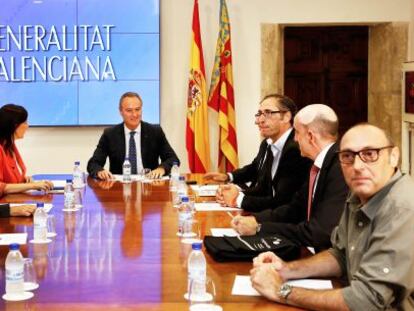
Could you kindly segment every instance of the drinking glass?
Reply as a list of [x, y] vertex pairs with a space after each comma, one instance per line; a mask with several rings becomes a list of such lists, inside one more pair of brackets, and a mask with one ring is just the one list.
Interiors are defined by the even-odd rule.
[[182, 230], [182, 236], [181, 243], [190, 244], [201, 241], [200, 240], [200, 227], [199, 223], [196, 219], [192, 218], [187, 218], [189, 219], [184, 220]]
[[188, 292], [188, 299], [190, 304], [189, 311], [218, 311], [223, 309], [215, 303], [215, 299], [216, 293], [215, 286], [213, 281], [210, 277], [206, 277], [206, 279], [194, 279], [190, 281]]
[[147, 179], [147, 175], [151, 172], [151, 169], [147, 168], [142, 168], [144, 169], [141, 169], [139, 173], [140, 177], [140, 180], [145, 180]]
[[25, 291], [29, 291], [37, 289], [39, 286], [37, 282], [36, 274], [34, 269], [33, 260], [30, 258], [24, 258], [24, 289]]
[[75, 209], [79, 209], [83, 207], [83, 199], [85, 191], [85, 188], [77, 188], [75, 189], [74, 190], [74, 205]]
[[56, 230], [56, 219], [54, 215], [50, 214], [49, 214], [47, 218], [47, 237], [55, 237], [57, 235]]

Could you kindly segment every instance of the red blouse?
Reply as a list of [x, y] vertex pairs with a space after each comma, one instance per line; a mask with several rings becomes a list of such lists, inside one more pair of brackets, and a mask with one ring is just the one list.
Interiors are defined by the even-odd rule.
[[4, 148], [0, 144], [0, 182], [7, 183], [24, 183], [26, 174], [26, 168], [21, 157], [19, 152], [15, 145], [13, 145], [14, 157], [5, 152]]

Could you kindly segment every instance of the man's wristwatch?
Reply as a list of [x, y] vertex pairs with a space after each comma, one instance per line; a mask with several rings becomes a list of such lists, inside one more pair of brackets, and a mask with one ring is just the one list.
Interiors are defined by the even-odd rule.
[[278, 296], [283, 299], [286, 300], [287, 300], [288, 296], [290, 295], [292, 290], [292, 286], [286, 283], [285, 283], [281, 285], [278, 292]]

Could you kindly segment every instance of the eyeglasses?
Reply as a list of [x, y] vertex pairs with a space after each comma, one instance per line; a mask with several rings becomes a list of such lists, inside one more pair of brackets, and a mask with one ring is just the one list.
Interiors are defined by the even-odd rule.
[[272, 118], [270, 117], [274, 114], [281, 113], [279, 114], [285, 113], [288, 111], [278, 110], [279, 111], [273, 110], [265, 110], [263, 111], [259, 111], [255, 114], [255, 118], [259, 118], [263, 115], [266, 119]]
[[386, 149], [392, 148], [395, 146], [384, 146], [386, 147], [376, 148], [371, 148], [365, 149], [355, 152], [350, 150], [346, 150], [337, 152], [338, 153], [339, 161], [343, 164], [353, 164], [357, 154], [361, 160], [365, 163], [370, 163], [375, 162], [378, 160], [380, 151]]

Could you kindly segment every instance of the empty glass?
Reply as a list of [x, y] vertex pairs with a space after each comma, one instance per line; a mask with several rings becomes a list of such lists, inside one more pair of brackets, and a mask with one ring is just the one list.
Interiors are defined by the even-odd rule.
[[194, 311], [201, 311], [199, 310], [208, 311], [218, 311], [223, 309], [214, 303], [216, 294], [215, 286], [213, 280], [208, 277], [205, 279], [195, 279], [191, 280], [189, 287], [188, 299], [190, 304], [189, 310]]
[[140, 170], [139, 175], [139, 179], [141, 180], [145, 180], [149, 177], [146, 176], [151, 172], [151, 169], [148, 168], [144, 168]]
[[29, 291], [37, 289], [39, 286], [37, 282], [36, 274], [34, 269], [33, 260], [30, 258], [24, 258], [24, 291]]
[[56, 230], [56, 219], [54, 215], [49, 214], [47, 218], [47, 237], [55, 237], [57, 235]]
[[75, 189], [74, 190], [74, 205], [75, 209], [79, 209], [83, 207], [83, 197], [85, 192], [85, 188], [77, 188]]
[[199, 223], [196, 219], [190, 218], [183, 221], [182, 233], [181, 238], [182, 236], [181, 242], [187, 244], [191, 244], [195, 242], [199, 242], [200, 240], [200, 227]]

